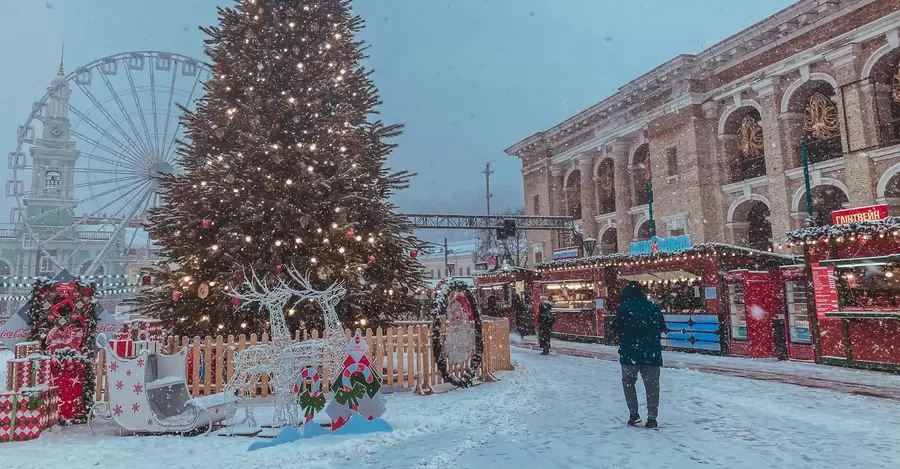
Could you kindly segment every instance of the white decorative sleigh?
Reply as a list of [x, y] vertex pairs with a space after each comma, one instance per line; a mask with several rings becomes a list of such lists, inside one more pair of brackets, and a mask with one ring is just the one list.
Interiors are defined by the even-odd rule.
[[91, 410], [88, 421], [93, 433], [93, 419], [111, 420], [122, 430], [138, 433], [186, 433], [203, 429], [208, 435], [214, 426], [232, 418], [235, 413], [238, 398], [221, 393], [192, 399], [185, 376], [187, 352], [186, 346], [173, 356], [144, 350], [133, 358], [121, 358], [109, 345], [104, 333], [97, 337], [98, 346], [105, 349], [107, 360], [106, 367], [108, 390], [108, 401], [97, 402]]

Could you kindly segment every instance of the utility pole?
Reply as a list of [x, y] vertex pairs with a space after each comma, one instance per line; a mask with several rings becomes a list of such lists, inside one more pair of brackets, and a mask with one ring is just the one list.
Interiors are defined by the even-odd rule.
[[482, 174], [485, 174], [486, 190], [486, 203], [487, 215], [491, 215], [490, 202], [492, 195], [490, 189], [490, 175], [494, 172], [490, 169], [491, 163], [489, 162], [485, 164], [485, 169]]
[[448, 245], [448, 241], [446, 237], [445, 236], [444, 240], [445, 268], [445, 276], [449, 276], [449, 258]]

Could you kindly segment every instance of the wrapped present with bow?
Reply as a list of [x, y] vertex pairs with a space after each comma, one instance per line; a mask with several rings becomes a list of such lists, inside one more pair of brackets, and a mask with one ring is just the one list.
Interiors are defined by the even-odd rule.
[[6, 390], [12, 392], [18, 391], [24, 388], [32, 388], [43, 385], [49, 385], [52, 379], [51, 374], [51, 357], [37, 354], [33, 354], [23, 358], [16, 358], [12, 359], [7, 362], [7, 367]]
[[120, 332], [129, 334], [133, 340], [137, 341], [142, 340], [139, 334], [142, 330], [146, 332], [149, 340], [158, 342], [162, 342], [163, 336], [163, 321], [156, 319], [137, 319], [122, 322], [120, 328]]
[[129, 332], [119, 332], [114, 334], [112, 338], [108, 341], [109, 346], [116, 355], [121, 358], [134, 358], [137, 354], [134, 340]]
[[25, 441], [37, 438], [47, 429], [57, 424], [60, 418], [58, 388], [51, 386], [41, 385], [30, 389], [24, 389], [18, 392], [0, 392], [0, 442], [19, 441]]
[[139, 354], [146, 350], [149, 353], [160, 353], [161, 345], [159, 342], [150, 339], [150, 334], [144, 330], [140, 330], [137, 335], [137, 340], [134, 341], [135, 350], [135, 354]]

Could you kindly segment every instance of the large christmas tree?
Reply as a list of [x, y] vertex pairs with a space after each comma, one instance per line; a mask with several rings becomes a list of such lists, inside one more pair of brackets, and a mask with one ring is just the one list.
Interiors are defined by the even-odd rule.
[[[362, 65], [364, 44], [353, 37], [364, 26], [361, 18], [350, 13], [350, 0], [239, 0], [233, 8], [219, 8], [219, 27], [203, 28], [208, 37], [205, 49], [215, 73], [205, 85], [206, 94], [194, 112], [184, 112], [188, 140], [179, 147], [180, 162], [186, 173], [163, 180], [164, 203], [150, 213], [150, 237], [160, 246], [163, 260], [150, 273], [150, 283], [137, 300], [139, 310], [173, 321], [176, 334], [208, 335], [265, 331], [268, 314], [257, 306], [236, 311], [227, 291], [251, 275], [250, 268], [260, 277], [278, 275], [288, 264], [310, 272], [321, 287], [342, 279], [349, 293], [338, 309], [345, 325], [379, 325], [414, 306], [408, 291], [419, 285], [422, 272], [410, 252], [422, 246], [411, 233], [408, 219], [394, 213], [389, 198], [394, 190], [407, 188], [410, 175], [405, 171], [391, 173], [384, 165], [394, 145], [384, 141], [400, 134], [403, 127], [370, 120], [381, 100], [368, 72]], [[310, 302], [286, 312], [292, 328], [322, 328], [322, 312]]]

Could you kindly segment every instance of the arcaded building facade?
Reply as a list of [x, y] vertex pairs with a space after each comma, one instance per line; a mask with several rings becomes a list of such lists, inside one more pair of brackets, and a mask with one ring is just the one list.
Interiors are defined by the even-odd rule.
[[[696, 55], [681, 55], [622, 86], [617, 93], [552, 128], [526, 138], [505, 151], [522, 160], [526, 215], [572, 215], [583, 236], [599, 239], [597, 252], [627, 252], [630, 242], [650, 237], [648, 181], [653, 184], [653, 216], [657, 237], [690, 234], [694, 243], [718, 241], [767, 250], [779, 244], [789, 230], [806, 224], [807, 212], [800, 141], [806, 138], [814, 216], [819, 223], [828, 223], [832, 210], [886, 203], [893, 214], [900, 215], [900, 3], [895, 0], [803, 0]], [[558, 238], [538, 232], [528, 232], [529, 253], [534, 263], [549, 260], [551, 251], [560, 247]]]

